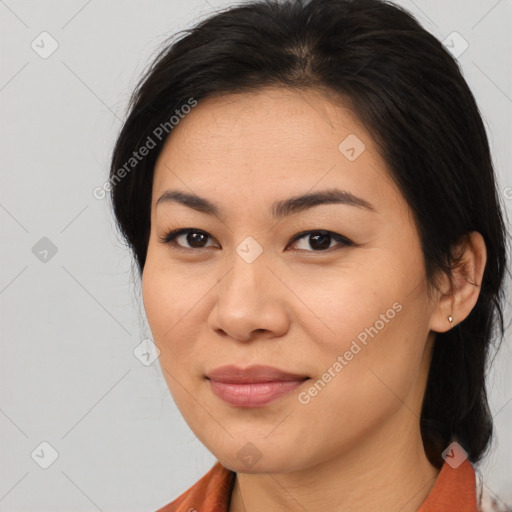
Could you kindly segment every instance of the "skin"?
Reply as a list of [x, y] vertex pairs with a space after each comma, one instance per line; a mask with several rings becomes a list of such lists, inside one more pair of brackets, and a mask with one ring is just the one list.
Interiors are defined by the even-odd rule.
[[[238, 472], [229, 512], [284, 511], [416, 511], [432, 489], [439, 471], [427, 461], [420, 434], [419, 419], [435, 333], [450, 329], [449, 314], [457, 325], [467, 316], [477, 301], [479, 287], [486, 259], [485, 245], [480, 234], [474, 232], [462, 246], [463, 264], [451, 278], [439, 277], [438, 289], [429, 293], [418, 231], [407, 203], [393, 181], [370, 135], [349, 109], [316, 91], [266, 87], [257, 92], [205, 98], [173, 130], [156, 162], [151, 209], [151, 230], [142, 282], [144, 306], [168, 387], [182, 415], [199, 440], [229, 469]], [[264, 407], [244, 408], [231, 406], [213, 394], [205, 374], [225, 363], [243, 366], [265, 364], [312, 377], [304, 386]], [[274, 201], [329, 188], [344, 189], [372, 204], [375, 211], [347, 204], [322, 204], [275, 221], [268, 213]], [[401, 308], [337, 374], [306, 405], [298, 400], [299, 392], [309, 389], [365, 329], [373, 325], [397, 302]], [[169, 189], [193, 193], [218, 204], [222, 214], [210, 215], [174, 202], [155, 203]], [[356, 245], [344, 245], [331, 238], [324, 250], [308, 234], [293, 242], [296, 234], [308, 230], [325, 230], [345, 236]], [[159, 241], [170, 229], [195, 228], [209, 234], [194, 247], [184, 234], [169, 245]], [[351, 133], [365, 144], [365, 150], [352, 162], [337, 147]], [[235, 249], [248, 237], [253, 237], [264, 251], [250, 264]], [[250, 467], [236, 453], [250, 441], [261, 459]]]

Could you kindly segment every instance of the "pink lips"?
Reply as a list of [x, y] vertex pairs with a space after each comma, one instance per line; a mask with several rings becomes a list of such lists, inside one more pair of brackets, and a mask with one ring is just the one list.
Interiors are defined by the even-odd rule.
[[213, 393], [223, 400], [232, 405], [242, 407], [253, 407], [266, 405], [278, 398], [287, 394], [303, 384], [308, 378], [307, 376], [286, 372], [270, 366], [255, 365], [245, 369], [230, 365], [217, 368], [209, 373], [206, 377], [210, 382]]

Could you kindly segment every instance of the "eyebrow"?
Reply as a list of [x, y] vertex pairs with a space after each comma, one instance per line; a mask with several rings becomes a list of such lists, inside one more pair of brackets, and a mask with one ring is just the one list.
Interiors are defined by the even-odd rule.
[[[314, 207], [319, 205], [330, 204], [341, 204], [348, 205], [365, 209], [369, 211], [376, 212], [376, 208], [369, 202], [347, 191], [336, 189], [329, 189], [321, 191], [296, 196], [283, 200], [279, 200], [273, 203], [270, 212], [272, 218], [279, 219]], [[218, 204], [197, 195], [175, 190], [166, 190], [157, 201], [155, 207], [163, 203], [178, 203], [200, 212], [221, 217], [221, 209]]]

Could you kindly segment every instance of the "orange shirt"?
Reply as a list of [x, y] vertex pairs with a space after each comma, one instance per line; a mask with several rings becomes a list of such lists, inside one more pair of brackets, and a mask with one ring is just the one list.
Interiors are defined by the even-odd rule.
[[[475, 473], [471, 463], [466, 459], [461, 465], [454, 469], [445, 462], [431, 491], [417, 512], [479, 512], [476, 503]], [[157, 512], [227, 512], [235, 480], [236, 473], [229, 470], [218, 462], [196, 483], [176, 499], [162, 508], [158, 509]]]

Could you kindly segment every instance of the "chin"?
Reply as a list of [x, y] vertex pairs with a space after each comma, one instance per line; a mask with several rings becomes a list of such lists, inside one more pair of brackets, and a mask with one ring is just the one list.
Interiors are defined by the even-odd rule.
[[289, 451], [283, 449], [271, 448], [266, 446], [260, 450], [251, 442], [247, 442], [238, 449], [233, 451], [233, 445], [231, 445], [229, 453], [216, 451], [212, 451], [213, 455], [218, 459], [223, 466], [237, 473], [258, 474], [268, 473], [272, 474], [287, 473], [302, 470], [307, 463], [306, 462], [296, 458], [297, 452], [295, 448], [291, 447]]
[[257, 463], [251, 466], [241, 461], [236, 457], [225, 457], [221, 458], [217, 457], [223, 466], [237, 473], [254, 474], [275, 474], [291, 472], [297, 469], [290, 465], [289, 459], [280, 460], [275, 458], [271, 460], [263, 460], [263, 456]]

